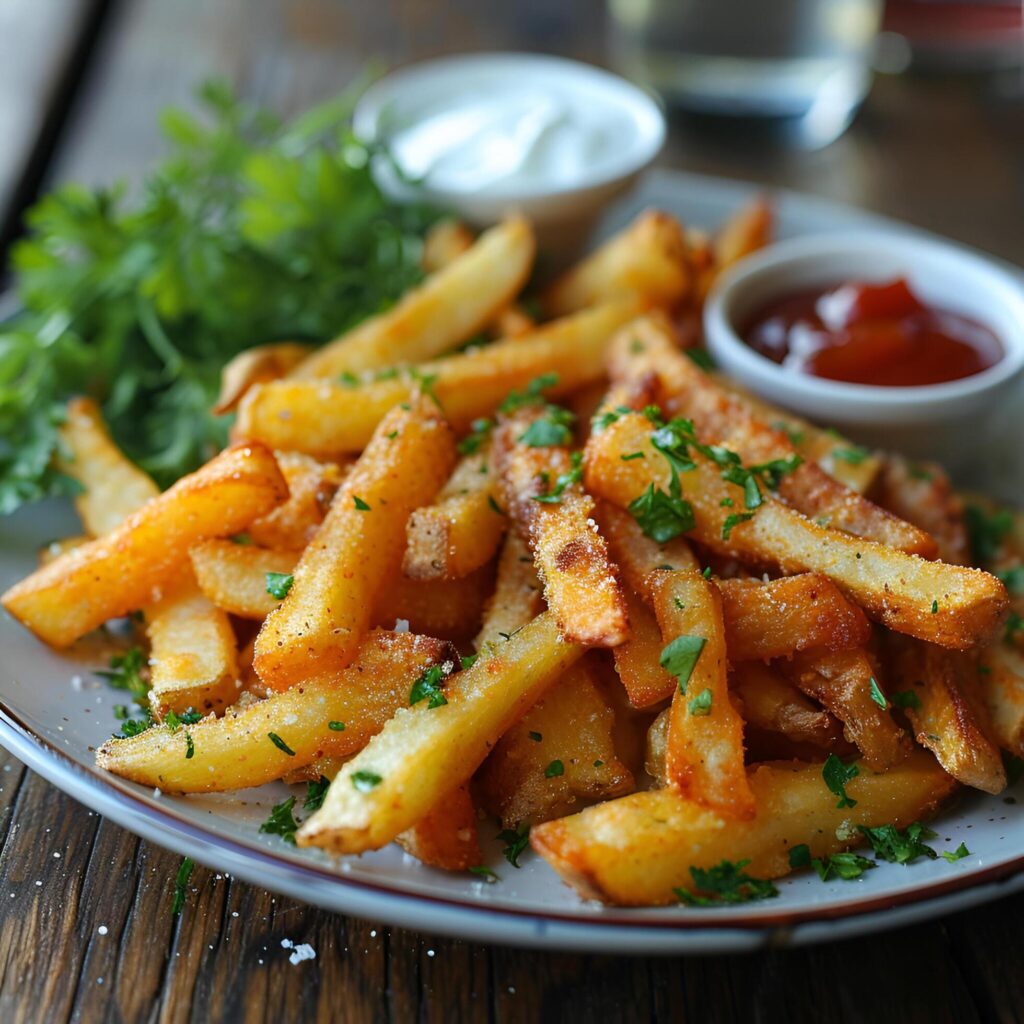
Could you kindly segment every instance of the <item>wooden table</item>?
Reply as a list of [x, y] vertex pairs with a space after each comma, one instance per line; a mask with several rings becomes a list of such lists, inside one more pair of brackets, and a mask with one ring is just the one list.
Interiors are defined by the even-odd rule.
[[[1017, 964], [1024, 896], [891, 933], [812, 948], [727, 957], [650, 960], [533, 953], [426, 936], [328, 914], [197, 867], [185, 912], [175, 920], [168, 911], [178, 859], [90, 813], [6, 756], [0, 762], [0, 1020], [408, 1020], [565, 1021], [586, 1020], [963, 1022], [1024, 1019], [1024, 971]], [[47, 183], [72, 177], [96, 183], [137, 175], [160, 149], [155, 113], [169, 102], [187, 102], [192, 85], [211, 72], [227, 77], [244, 94], [288, 113], [340, 89], [371, 55], [393, 63], [451, 51], [505, 48], [554, 52], [602, 61], [605, 23], [597, 3], [535, 0], [513, 4], [393, 0], [5, 0], [0, 6], [0, 238], [9, 243], [25, 204]], [[816, 154], [771, 152], [675, 131], [665, 164], [801, 189], [894, 215], [1024, 264], [1024, 117], [1019, 94], [1001, 99], [982, 81], [880, 79], [864, 112], [844, 139]], [[313, 945], [317, 960], [292, 966], [280, 941], [285, 938]]]

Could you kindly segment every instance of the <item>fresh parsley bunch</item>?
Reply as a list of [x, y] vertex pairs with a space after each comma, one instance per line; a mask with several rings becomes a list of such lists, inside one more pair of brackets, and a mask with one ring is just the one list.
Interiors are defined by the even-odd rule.
[[390, 304], [418, 279], [421, 237], [432, 216], [427, 209], [390, 204], [370, 177], [371, 151], [350, 133], [351, 95], [326, 103], [288, 123], [237, 99], [225, 84], [211, 81], [199, 89], [200, 117], [172, 108], [161, 120], [171, 150], [134, 195], [122, 187], [94, 190], [68, 184], [41, 200], [27, 215], [28, 236], [12, 249], [14, 283], [21, 311], [0, 327], [0, 514], [66, 489], [69, 483], [50, 468], [63, 400], [81, 392], [99, 399], [117, 442], [164, 486], [203, 462], [226, 438], [226, 422], [209, 414], [222, 364], [246, 347], [281, 339], [322, 342]]

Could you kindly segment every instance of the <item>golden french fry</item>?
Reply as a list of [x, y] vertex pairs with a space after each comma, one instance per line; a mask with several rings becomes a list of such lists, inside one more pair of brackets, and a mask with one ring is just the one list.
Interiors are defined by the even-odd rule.
[[509, 414], [495, 430], [493, 454], [507, 510], [530, 544], [549, 608], [554, 612], [567, 639], [584, 644], [613, 647], [628, 638], [628, 624], [623, 597], [605, 543], [592, 520], [594, 503], [574, 478], [571, 457], [558, 432], [568, 435], [568, 427], [551, 419], [554, 413], [546, 407], [531, 405]]
[[519, 293], [532, 268], [535, 246], [531, 225], [521, 217], [512, 217], [484, 233], [470, 249], [406, 294], [393, 308], [366, 321], [313, 353], [291, 373], [296, 378], [330, 378], [432, 359], [475, 335]]
[[293, 574], [300, 553], [293, 551], [261, 548], [228, 540], [210, 540], [194, 546], [189, 554], [199, 588], [209, 601], [217, 607], [242, 618], [262, 620], [280, 604], [281, 599], [268, 592], [268, 574], [287, 576]]
[[320, 810], [304, 824], [297, 835], [298, 845], [323, 847], [336, 853], [357, 853], [382, 847], [423, 817], [443, 796], [468, 780], [500, 737], [583, 654], [583, 647], [561, 640], [555, 617], [548, 611], [521, 629], [491, 655], [484, 654], [468, 669], [454, 675], [444, 692], [446, 703], [432, 707], [427, 699], [397, 713], [360, 754], [346, 764], [330, 787]]
[[666, 749], [666, 774], [669, 784], [686, 796], [716, 810], [725, 817], [746, 820], [757, 812], [744, 767], [743, 722], [731, 701], [728, 688], [726, 642], [720, 595], [715, 585], [693, 570], [657, 572], [649, 583], [655, 612], [665, 645], [662, 658], [666, 669], [679, 679], [672, 699]]
[[494, 591], [486, 608], [484, 620], [474, 643], [476, 651], [483, 651], [487, 646], [499, 644], [535, 618], [544, 610], [542, 587], [535, 570], [533, 558], [524, 540], [514, 530], [506, 536], [499, 559]]
[[465, 871], [472, 867], [481, 865], [483, 859], [478, 838], [476, 809], [468, 788], [464, 785], [451, 792], [411, 828], [398, 835], [395, 839], [405, 852], [432, 867], [449, 871]]
[[542, 326], [528, 336], [497, 342], [479, 349], [423, 364], [415, 371], [404, 371], [357, 387], [323, 380], [285, 380], [254, 386], [243, 399], [232, 435], [237, 438], [259, 438], [278, 449], [303, 451], [315, 455], [330, 456], [361, 451], [388, 410], [409, 399], [426, 379], [452, 425], [462, 431], [475, 419], [490, 415], [512, 390], [523, 388], [540, 375], [553, 372], [559, 379], [547, 392], [553, 396], [564, 395], [603, 376], [605, 347], [613, 331], [637, 313], [637, 305], [628, 301], [606, 304]]
[[64, 647], [108, 620], [152, 603], [188, 560], [188, 549], [204, 539], [238, 533], [286, 497], [286, 486], [272, 453], [259, 443], [233, 446], [147, 504], [107, 534], [61, 556], [8, 590], [2, 599], [4, 607], [45, 642]]
[[1000, 793], [1006, 786], [1006, 774], [994, 737], [983, 695], [979, 690], [976, 664], [970, 656], [901, 637], [889, 636], [887, 642], [891, 688], [910, 691], [918, 698], [906, 706], [906, 714], [914, 729], [917, 742], [931, 750], [944, 769], [961, 783], [991, 793]]
[[268, 514], [252, 522], [246, 532], [253, 542], [268, 548], [277, 548], [300, 551], [312, 540], [349, 468], [334, 462], [322, 462], [297, 452], [281, 452], [275, 454], [289, 489], [289, 498]]
[[109, 533], [125, 519], [159, 494], [159, 489], [150, 477], [128, 460], [111, 439], [97, 404], [89, 398], [74, 398], [67, 403], [67, 419], [58, 432], [67, 457], [58, 459], [59, 470], [76, 480], [84, 489], [73, 501], [84, 527], [94, 537]]
[[492, 592], [494, 574], [490, 566], [485, 566], [469, 574], [454, 580], [410, 580], [399, 574], [387, 581], [376, 602], [373, 618], [375, 622], [386, 628], [393, 628], [399, 620], [405, 620], [413, 632], [453, 640], [464, 640], [474, 635], [480, 625], [485, 605]]
[[613, 738], [614, 712], [602, 695], [594, 665], [586, 657], [570, 668], [563, 679], [533, 706], [522, 719], [505, 732], [478, 772], [477, 781], [483, 806], [500, 819], [506, 828], [548, 820], [568, 813], [580, 803], [622, 795], [634, 789], [633, 776], [617, 756]]
[[660, 657], [665, 644], [653, 612], [634, 592], [626, 591], [625, 598], [630, 627], [630, 638], [613, 650], [615, 669], [633, 707], [642, 708], [653, 706], [671, 697], [676, 689], [676, 680], [660, 665]]
[[230, 359], [222, 369], [220, 391], [212, 410], [215, 414], [224, 414], [233, 410], [244, 395], [253, 385], [283, 378], [308, 356], [312, 350], [310, 345], [290, 342], [276, 342], [249, 348]]
[[716, 274], [720, 274], [744, 257], [770, 244], [774, 223], [774, 211], [769, 201], [764, 197], [759, 197], [735, 211], [712, 237], [713, 263]]
[[825, 857], [858, 844], [863, 839], [850, 823], [874, 827], [891, 824], [901, 828], [932, 815], [957, 786], [926, 752], [919, 752], [886, 773], [876, 773], [865, 767], [846, 787], [857, 808], [841, 808], [821, 777], [821, 764], [767, 763], [748, 769], [749, 782], [759, 813], [750, 821], [729, 820], [669, 789], [637, 793], [592, 807], [570, 817], [536, 826], [531, 830], [531, 844], [566, 881], [586, 897], [621, 905], [660, 905], [676, 902], [675, 889], [694, 889], [690, 868], [712, 868], [724, 861], [750, 861], [745, 870], [754, 878], [777, 878], [790, 873], [789, 850], [805, 843], [812, 857]]
[[449, 218], [438, 221], [430, 227], [424, 238], [421, 259], [422, 268], [428, 274], [433, 274], [447, 267], [473, 247], [475, 237], [471, 229], [462, 222]]
[[[217, 792], [262, 785], [325, 757], [346, 757], [358, 752], [398, 709], [408, 704], [412, 686], [428, 669], [454, 660], [455, 654], [446, 642], [413, 634], [376, 631], [366, 636], [351, 666], [340, 671], [311, 677], [295, 687], [262, 700], [228, 708], [223, 718], [208, 717], [186, 728], [153, 727], [133, 737], [108, 740], [97, 752], [97, 766], [133, 781], [170, 792]], [[292, 754], [276, 743], [270, 736], [277, 736]], [[189, 758], [189, 739], [193, 753]]]
[[508, 520], [498, 503], [498, 486], [488, 446], [484, 451], [463, 456], [432, 504], [416, 509], [410, 517], [406, 529], [406, 546], [403, 562], [403, 572], [413, 580], [452, 579], [467, 575], [489, 562], [496, 552], [507, 527]]
[[977, 668], [979, 689], [990, 716], [993, 733], [1001, 747], [1018, 757], [1024, 757], [1024, 657], [1017, 649], [998, 640], [981, 651]]
[[169, 710], [179, 714], [191, 709], [201, 712], [219, 711], [236, 699], [242, 687], [237, 657], [236, 639], [226, 613], [214, 606], [199, 588], [191, 570], [186, 567], [179, 582], [161, 600], [146, 608], [146, 630], [150, 643], [150, 703], [157, 716], [162, 718]]
[[[778, 494], [790, 505], [821, 524], [927, 557], [936, 555], [936, 542], [920, 529], [888, 513], [827, 474], [816, 462], [804, 462], [786, 470], [798, 456], [789, 435], [761, 420], [741, 397], [724, 389], [678, 349], [670, 322], [662, 315], [648, 315], [626, 326], [613, 340], [609, 349], [609, 370], [612, 380], [623, 384], [659, 380], [658, 402], [668, 417], [680, 415], [692, 421], [699, 440], [735, 451], [748, 466], [779, 464], [784, 470], [777, 480]], [[859, 450], [846, 449], [849, 458], [863, 458]]]
[[645, 748], [645, 770], [655, 781], [658, 788], [666, 787], [668, 783], [666, 767], [667, 759], [668, 734], [671, 717], [671, 708], [665, 708], [655, 719], [648, 729]]
[[802, 691], [816, 700], [842, 723], [847, 739], [859, 748], [865, 760], [875, 769], [884, 770], [904, 759], [909, 746], [904, 732], [893, 719], [887, 706], [881, 706], [878, 698], [887, 701], [875, 676], [875, 667], [864, 650], [842, 651], [807, 651], [776, 663], [782, 672]]
[[553, 283], [544, 294], [543, 305], [549, 315], [564, 315], [612, 298], [634, 296], [640, 299], [644, 306], [671, 306], [685, 297], [690, 285], [684, 233], [679, 222], [669, 215], [650, 209], [637, 217], [633, 222]]
[[[692, 509], [694, 524], [687, 535], [717, 552], [758, 564], [776, 565], [783, 573], [816, 572], [829, 577], [847, 596], [888, 628], [952, 648], [967, 649], [989, 638], [998, 627], [1009, 600], [1002, 582], [983, 571], [928, 561], [874, 542], [821, 527], [769, 496], [756, 509], [743, 511], [744, 488], [724, 480], [718, 465], [691, 447], [694, 469], [676, 474], [681, 497]], [[624, 508], [646, 493], [669, 493], [672, 479], [671, 463], [651, 444], [652, 424], [641, 414], [626, 413], [589, 440], [585, 458], [587, 490]], [[622, 456], [642, 452], [645, 457], [623, 461]]]
[[808, 744], [826, 751], [831, 750], [841, 739], [840, 729], [835, 718], [820, 707], [816, 706], [783, 676], [769, 666], [759, 662], [747, 662], [734, 667], [731, 682], [732, 690], [740, 699], [743, 718], [747, 726], [778, 734], [797, 744]]
[[256, 642], [254, 665], [261, 679], [274, 689], [285, 689], [314, 672], [344, 668], [353, 658], [372, 617], [374, 604], [387, 579], [399, 572], [406, 522], [413, 509], [431, 500], [450, 472], [456, 454], [451, 432], [430, 401], [422, 399], [409, 408], [395, 408], [384, 418], [369, 445], [337, 493], [322, 526], [294, 569], [293, 582], [282, 603], [267, 616]]

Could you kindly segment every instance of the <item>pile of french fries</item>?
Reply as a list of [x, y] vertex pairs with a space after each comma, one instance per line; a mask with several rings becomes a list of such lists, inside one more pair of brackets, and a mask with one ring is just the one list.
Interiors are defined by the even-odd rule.
[[[100, 767], [163, 792], [198, 793], [330, 778], [323, 804], [298, 827], [296, 843], [350, 855], [397, 843], [434, 868], [485, 873], [478, 832], [489, 826], [526, 841], [583, 895], [619, 905], [661, 905], [700, 890], [701, 869], [743, 864], [752, 879], [776, 879], [794, 869], [794, 847], [824, 859], [864, 840], [856, 826], [904, 828], [935, 813], [961, 785], [996, 794], [1006, 786], [1003, 752], [1024, 757], [1023, 608], [997, 575], [1023, 586], [1024, 518], [970, 498], [985, 538], [983, 568], [972, 567], [964, 504], [941, 471], [873, 452], [753, 398], [691, 356], [703, 300], [718, 274], [771, 239], [771, 208], [757, 201], [712, 235], [685, 228], [667, 214], [649, 211], [526, 302], [521, 297], [535, 259], [531, 225], [514, 216], [477, 237], [452, 221], [436, 226], [424, 245], [425, 280], [397, 305], [316, 351], [294, 342], [251, 349], [225, 368], [218, 411], [236, 411], [232, 445], [163, 493], [116, 449], [90, 399], [69, 403], [59, 468], [83, 485], [76, 502], [85, 534], [49, 547], [42, 567], [4, 594], [3, 606], [44, 642], [62, 649], [114, 619], [136, 613], [148, 643], [151, 728], [106, 742], [96, 754]], [[822, 766], [839, 761], [846, 788], [831, 785]]]

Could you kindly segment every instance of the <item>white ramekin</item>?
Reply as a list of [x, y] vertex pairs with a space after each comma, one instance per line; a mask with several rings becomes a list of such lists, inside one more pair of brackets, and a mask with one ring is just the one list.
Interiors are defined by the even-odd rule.
[[454, 211], [476, 226], [490, 225], [511, 209], [530, 217], [543, 241], [546, 235], [557, 247], [567, 226], [577, 233], [584, 231], [615, 196], [623, 190], [655, 159], [663, 144], [667, 127], [660, 105], [648, 93], [617, 75], [581, 62], [537, 54], [489, 53], [450, 57], [418, 63], [392, 73], [370, 87], [357, 104], [353, 120], [355, 134], [370, 142], [384, 141], [388, 124], [401, 123], [404, 116], [414, 118], [422, 102], [436, 92], [510, 89], [513, 93], [527, 84], [534, 89], [566, 89], [585, 94], [599, 110], [616, 110], [634, 126], [631, 135], [610, 158], [591, 168], [581, 168], [578, 179], [558, 185], [501, 182], [471, 190], [439, 189], [420, 184], [412, 187], [400, 178], [386, 160], [374, 164], [374, 173], [383, 190], [398, 200], [420, 199]]
[[[955, 469], [984, 441], [986, 426], [1007, 402], [1022, 400], [1017, 386], [1024, 363], [1024, 283], [985, 258], [957, 246], [925, 237], [875, 231], [807, 236], [774, 244], [725, 273], [709, 295], [704, 314], [706, 344], [721, 369], [759, 396], [820, 423], [834, 426], [863, 444], [901, 451], [914, 458], [934, 458]], [[1004, 349], [1003, 359], [988, 369], [967, 379], [916, 387], [887, 387], [829, 381], [785, 369], [745, 345], [739, 333], [747, 319], [772, 299], [805, 289], [849, 281], [882, 282], [902, 275], [923, 302], [968, 316], [993, 329]]]

